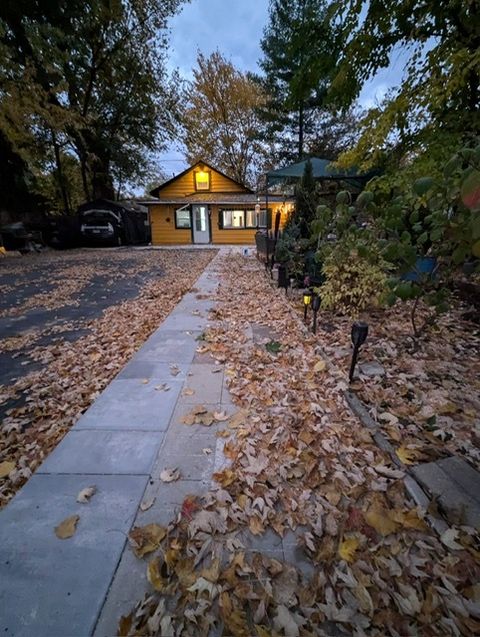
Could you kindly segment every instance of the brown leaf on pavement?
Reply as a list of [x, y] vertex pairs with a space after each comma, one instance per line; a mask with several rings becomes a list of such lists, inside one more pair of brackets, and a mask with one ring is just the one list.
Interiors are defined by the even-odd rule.
[[67, 539], [71, 537], [75, 534], [77, 524], [80, 518], [80, 515], [73, 515], [63, 520], [59, 525], [54, 528], [56, 536], [60, 539]]

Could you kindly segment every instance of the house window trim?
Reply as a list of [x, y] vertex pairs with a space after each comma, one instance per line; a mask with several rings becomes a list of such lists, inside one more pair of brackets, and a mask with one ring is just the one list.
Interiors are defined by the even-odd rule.
[[[222, 225], [221, 230], [233, 230], [237, 231], [261, 229], [268, 229], [268, 208], [262, 208], [259, 213], [266, 212], [266, 224], [262, 225], [246, 226], [247, 216], [247, 211], [254, 210], [254, 208], [248, 207], [230, 207], [228, 208], [221, 208], [220, 211], [222, 215]], [[237, 226], [225, 226], [225, 219], [223, 213], [227, 211], [243, 211], [244, 215], [244, 225], [239, 227]]]
[[[193, 174], [193, 182], [194, 190], [195, 192], [204, 193], [209, 192], [211, 191], [212, 183], [212, 172], [211, 170], [207, 170], [195, 169], [192, 174]], [[197, 188], [197, 185], [196, 174], [200, 172], [203, 172], [208, 174], [208, 188]]]
[[[192, 229], [192, 217], [191, 206], [188, 207], [188, 209], [183, 206], [174, 209], [174, 219], [175, 229], [178, 230], [187, 230], [191, 231]], [[181, 210], [187, 212], [188, 210], [189, 216], [189, 226], [179, 226], [177, 223], [177, 212]]]

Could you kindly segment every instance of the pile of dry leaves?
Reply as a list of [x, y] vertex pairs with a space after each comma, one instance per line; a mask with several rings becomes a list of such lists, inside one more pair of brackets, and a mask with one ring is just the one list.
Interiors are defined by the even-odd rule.
[[[24, 395], [25, 403], [7, 411], [0, 430], [0, 506], [4, 505], [26, 481], [44, 458], [59, 442], [72, 425], [179, 301], [214, 255], [214, 251], [153, 251], [139, 253], [139, 267], [124, 270], [124, 278], [147, 267], [161, 267], [163, 275], [147, 283], [136, 298], [110, 307], [98, 319], [88, 322], [89, 333], [72, 343], [61, 339], [47, 346], [38, 346], [29, 351], [30, 359], [43, 363], [42, 369], [28, 374], [9, 386], [0, 386], [0, 404]], [[29, 333], [7, 343], [0, 342], [0, 346], [10, 350], [30, 344], [38, 337], [38, 333]], [[55, 295], [55, 302], [69, 302], [72, 290], [67, 286]], [[101, 258], [92, 252], [92, 273], [102, 271]], [[85, 270], [81, 280], [87, 280]], [[28, 307], [32, 307], [32, 301], [28, 301]]]
[[[415, 507], [404, 491], [403, 476], [346, 407], [343, 393], [346, 387], [345, 372], [322, 358], [323, 335], [311, 336], [303, 326], [299, 311], [283, 294], [269, 285], [261, 267], [254, 260], [231, 256], [225, 260], [214, 325], [207, 333], [205, 347], [220, 361], [226, 360], [230, 391], [241, 410], [234, 437], [227, 442], [225, 452], [232, 464], [213, 476], [218, 487], [201, 500], [187, 497], [176, 520], [166, 529], [154, 524], [131, 531], [130, 542], [139, 560], [148, 555], [145, 566], [153, 591], [120, 621], [119, 634], [192, 636], [218, 634], [242, 637], [337, 635], [471, 635], [480, 633], [480, 548], [476, 531], [467, 527], [450, 528], [439, 538], [425, 522], [425, 512]], [[307, 582], [295, 567], [247, 549], [245, 534], [256, 537], [271, 529], [281, 537], [294, 531], [306, 557], [314, 566], [314, 576]], [[251, 339], [252, 323], [269, 327], [272, 341], [263, 344]]]

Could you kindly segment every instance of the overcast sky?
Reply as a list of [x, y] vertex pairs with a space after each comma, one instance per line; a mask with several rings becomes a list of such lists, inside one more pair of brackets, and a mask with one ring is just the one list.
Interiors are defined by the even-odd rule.
[[[258, 71], [258, 61], [261, 56], [260, 41], [268, 16], [268, 0], [192, 0], [184, 5], [179, 15], [175, 16], [170, 23], [170, 68], [178, 68], [184, 77], [191, 77], [191, 72], [195, 64], [198, 51], [208, 55], [217, 49], [237, 67], [242, 70]], [[359, 102], [364, 106], [370, 106], [383, 97], [389, 87], [399, 82], [402, 65], [400, 60], [395, 60], [391, 68], [378, 74], [362, 91]], [[171, 175], [180, 171], [187, 167], [181, 152], [172, 148], [169, 152], [160, 156], [160, 166], [166, 174]]]

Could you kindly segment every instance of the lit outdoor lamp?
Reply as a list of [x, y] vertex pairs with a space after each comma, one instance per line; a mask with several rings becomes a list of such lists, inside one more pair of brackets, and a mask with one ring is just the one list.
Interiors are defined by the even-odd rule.
[[307, 319], [307, 314], [308, 308], [312, 301], [312, 292], [309, 290], [305, 290], [303, 294], [304, 314], [304, 320], [306, 323]]
[[316, 334], [317, 320], [317, 314], [320, 308], [321, 303], [321, 299], [319, 295], [315, 294], [313, 297], [312, 301], [313, 317], [313, 329], [312, 327], [313, 334]]
[[354, 322], [352, 326], [351, 335], [352, 342], [354, 347], [353, 352], [349, 376], [349, 381], [352, 382], [355, 368], [357, 361], [359, 350], [360, 348], [366, 340], [368, 335], [368, 325], [363, 322]]

